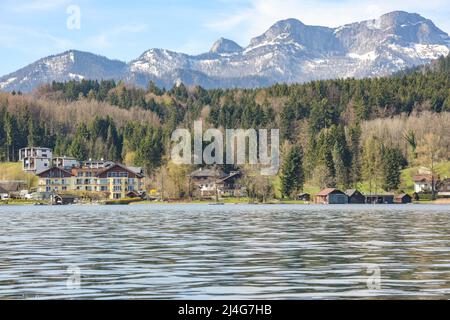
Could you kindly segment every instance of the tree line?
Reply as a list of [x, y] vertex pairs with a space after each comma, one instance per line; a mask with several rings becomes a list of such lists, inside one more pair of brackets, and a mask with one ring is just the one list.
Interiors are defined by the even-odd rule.
[[[279, 128], [283, 147], [280, 189], [283, 196], [290, 197], [302, 190], [306, 180], [320, 187], [350, 188], [364, 182], [387, 191], [399, 189], [400, 183], [400, 171], [418, 159], [414, 154], [423, 146], [413, 130], [402, 132], [398, 141], [382, 139], [383, 131], [371, 130], [367, 134], [367, 123], [397, 117], [416, 117], [421, 114], [447, 114], [450, 110], [450, 57], [438, 60], [429, 66], [417, 68], [389, 77], [369, 79], [344, 79], [315, 81], [303, 84], [277, 84], [268, 88], [250, 89], [218, 89], [206, 90], [198, 86], [191, 88], [178, 84], [169, 89], [159, 88], [151, 81], [147, 88], [131, 87], [122, 82], [87, 80], [60, 83], [56, 82], [43, 86], [30, 95], [0, 94], [0, 161], [16, 161], [18, 150], [26, 146], [46, 146], [54, 149], [56, 154], [74, 156], [80, 159], [101, 158], [143, 166], [152, 174], [167, 165], [170, 151], [170, 134], [178, 127], [191, 128], [194, 120], [202, 119], [208, 128]], [[92, 115], [83, 121], [71, 119], [72, 114], [88, 113]], [[443, 145], [439, 158], [448, 161], [448, 146]], [[243, 168], [223, 167], [226, 171]]]

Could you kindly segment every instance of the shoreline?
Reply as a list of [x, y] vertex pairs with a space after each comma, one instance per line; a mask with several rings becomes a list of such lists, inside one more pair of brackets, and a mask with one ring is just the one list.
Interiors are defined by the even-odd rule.
[[[333, 205], [299, 201], [283, 201], [277, 202], [255, 203], [243, 201], [241, 202], [221, 202], [217, 203], [210, 201], [163, 201], [165, 202], [157, 201], [147, 201], [137, 201], [129, 203], [83, 203], [63, 205], [54, 205], [42, 203], [16, 201], [5, 203], [0, 202], [0, 207], [5, 206], [59, 206], [63, 207], [70, 206], [120, 206], [118, 205], [127, 206], [138, 206], [153, 205], [170, 206], [209, 205], [213, 206], [224, 205], [228, 206], [233, 205], [265, 206], [275, 205], [308, 206], [333, 206]], [[352, 207], [356, 205], [374, 206], [387, 205], [450, 205], [450, 199], [439, 199], [435, 201], [421, 201], [408, 204], [400, 204], [396, 203], [390, 204], [337, 204], [340, 206], [345, 206]]]

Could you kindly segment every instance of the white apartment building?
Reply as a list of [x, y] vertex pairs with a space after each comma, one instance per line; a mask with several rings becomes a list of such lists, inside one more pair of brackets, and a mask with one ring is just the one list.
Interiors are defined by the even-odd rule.
[[71, 157], [67, 157], [66, 156], [62, 157], [54, 157], [52, 160], [52, 167], [58, 167], [66, 169], [70, 169], [75, 167], [79, 167], [80, 166], [80, 162], [75, 158]]
[[19, 159], [22, 163], [22, 169], [27, 172], [34, 173], [38, 173], [48, 169], [52, 166], [52, 156], [53, 156], [51, 148], [31, 147], [20, 149], [19, 154]]

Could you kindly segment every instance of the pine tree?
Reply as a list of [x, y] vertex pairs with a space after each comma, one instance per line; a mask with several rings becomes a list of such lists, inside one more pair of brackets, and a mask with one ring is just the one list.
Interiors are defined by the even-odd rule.
[[355, 124], [357, 125], [350, 126], [348, 130], [349, 142], [349, 150], [351, 157], [351, 162], [349, 176], [349, 181], [350, 185], [355, 186], [360, 181], [361, 175], [361, 145], [360, 147], [361, 139], [361, 128], [359, 124]]
[[293, 142], [295, 138], [295, 119], [296, 121], [295, 111], [290, 104], [288, 104], [284, 106], [282, 111], [280, 115], [280, 133], [281, 139], [286, 140]]
[[347, 189], [349, 186], [349, 175], [351, 164], [351, 154], [348, 148], [345, 135], [344, 126], [334, 126], [330, 132], [335, 141], [332, 151], [332, 155], [334, 164], [335, 180], [336, 186], [343, 189]]
[[372, 137], [365, 142], [365, 145], [363, 146], [362, 163], [362, 176], [363, 180], [368, 182], [369, 186], [369, 193], [373, 193], [377, 191], [377, 190], [380, 185], [382, 165], [381, 164], [382, 159], [381, 156], [381, 146], [379, 142], [376, 138]]
[[36, 136], [36, 132], [34, 122], [32, 118], [33, 117], [29, 117], [28, 122], [28, 146], [30, 147], [37, 146], [36, 142], [37, 137]]
[[15, 148], [17, 133], [17, 123], [14, 117], [12, 116], [7, 112], [5, 112], [4, 118], [3, 122], [4, 122], [5, 148], [6, 146], [6, 160], [9, 161], [14, 161], [15, 159]]
[[295, 192], [300, 192], [303, 188], [304, 181], [303, 164], [303, 151], [301, 147], [296, 145], [291, 148], [288, 152], [283, 162], [280, 176], [281, 182], [281, 192], [284, 197], [292, 197]]
[[83, 161], [87, 159], [88, 153], [87, 155], [86, 143], [80, 136], [76, 136], [72, 142], [69, 150], [71, 155], [72, 156], [81, 161]]
[[385, 191], [397, 190], [400, 184], [401, 171], [404, 160], [403, 156], [398, 148], [392, 147], [384, 147], [382, 154], [382, 164], [383, 184], [382, 186]]

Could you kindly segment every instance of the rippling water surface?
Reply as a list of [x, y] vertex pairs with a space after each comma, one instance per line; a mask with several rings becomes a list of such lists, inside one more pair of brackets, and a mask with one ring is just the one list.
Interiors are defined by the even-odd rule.
[[[244, 298], [267, 299], [408, 298], [450, 298], [450, 206], [424, 206], [418, 205], [400, 206], [266, 206], [232, 205], [223, 206], [191, 205], [179, 206], [154, 205], [138, 206], [0, 207], [0, 299], [41, 299], [46, 298], [69, 299], [141, 299], [237, 299]], [[79, 287], [76, 275], [77, 267], [81, 273]]]

